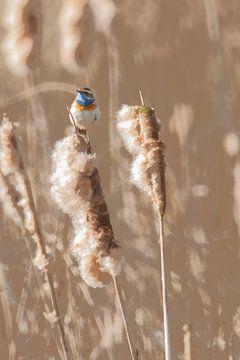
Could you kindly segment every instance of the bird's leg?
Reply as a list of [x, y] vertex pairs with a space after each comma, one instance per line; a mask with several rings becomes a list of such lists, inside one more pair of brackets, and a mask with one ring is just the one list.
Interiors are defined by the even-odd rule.
[[86, 133], [86, 139], [88, 144], [90, 144], [90, 139], [87, 132]]
[[82, 137], [86, 144], [89, 145], [90, 145], [90, 141], [86, 128], [82, 128], [79, 127], [75, 128], [75, 132], [77, 135], [78, 136]]

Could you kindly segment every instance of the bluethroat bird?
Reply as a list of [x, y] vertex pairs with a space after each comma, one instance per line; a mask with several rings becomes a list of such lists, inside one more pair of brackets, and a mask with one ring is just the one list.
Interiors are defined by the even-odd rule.
[[[70, 119], [74, 126], [75, 126], [80, 129], [83, 128], [87, 128], [89, 124], [94, 123], [94, 122], [99, 120], [101, 115], [101, 111], [100, 107], [97, 103], [93, 93], [90, 88], [85, 87], [87, 88], [81, 88], [77, 90], [77, 95], [70, 108]], [[74, 120], [75, 124], [73, 122]]]

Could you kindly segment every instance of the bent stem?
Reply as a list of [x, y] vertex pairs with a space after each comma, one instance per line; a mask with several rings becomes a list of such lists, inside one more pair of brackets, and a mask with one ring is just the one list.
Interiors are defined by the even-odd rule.
[[40, 84], [31, 86], [17, 94], [2, 100], [2, 106], [5, 107], [9, 106], [14, 103], [20, 101], [27, 99], [30, 97], [37, 95], [41, 93], [52, 91], [56, 91], [65, 92], [70, 94], [74, 94], [76, 90], [73, 90], [77, 87], [75, 84], [60, 82], [45, 82]]
[[129, 350], [131, 357], [132, 360], [136, 360], [137, 359], [138, 351], [136, 351], [136, 357], [134, 357], [133, 348], [132, 342], [130, 337], [129, 328], [126, 318], [124, 309], [123, 300], [121, 296], [121, 293], [117, 283], [116, 278], [115, 276], [112, 276], [114, 286], [118, 301], [120, 309], [123, 322], [126, 336], [128, 344]]

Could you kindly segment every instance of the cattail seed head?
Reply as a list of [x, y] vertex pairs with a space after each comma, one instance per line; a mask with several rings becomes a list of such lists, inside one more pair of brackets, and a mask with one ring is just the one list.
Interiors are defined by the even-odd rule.
[[0, 202], [2, 205], [3, 211], [6, 217], [12, 220], [17, 226], [21, 226], [21, 219], [19, 214], [14, 203], [13, 204], [12, 198], [9, 192], [9, 189], [6, 182], [6, 178], [2, 173], [0, 170]]
[[8, 117], [4, 114], [0, 129], [0, 161], [1, 171], [5, 176], [9, 176], [10, 181], [12, 185], [15, 189], [18, 195], [18, 205], [22, 208], [24, 215], [24, 223], [26, 228], [31, 234], [35, 234], [35, 227], [36, 225], [34, 221], [32, 211], [27, 192], [26, 183], [26, 178], [23, 167], [22, 159], [21, 159], [17, 144], [17, 141], [14, 133], [16, 125], [10, 121]]
[[117, 127], [129, 152], [133, 154], [134, 158], [131, 170], [131, 179], [133, 183], [150, 196], [155, 208], [164, 214], [166, 205], [165, 180], [165, 164], [164, 155], [165, 147], [164, 143], [159, 140], [160, 125], [159, 121], [156, 117], [154, 109], [144, 106], [133, 106], [123, 105], [117, 115]]
[[113, 229], [111, 225], [109, 213], [101, 186], [99, 173], [95, 165], [95, 155], [90, 153], [90, 146], [82, 136], [78, 137], [71, 135], [56, 143], [52, 158], [53, 160], [53, 173], [51, 179], [51, 193], [58, 206], [66, 213], [70, 216], [74, 228], [75, 236], [71, 246], [71, 250], [79, 264], [79, 268], [83, 279], [92, 287], [100, 287], [105, 286], [111, 276], [116, 276], [119, 272], [121, 267], [122, 259], [117, 259], [119, 252], [119, 246], [114, 239]]
[[4, 175], [8, 175], [16, 170], [18, 166], [16, 159], [15, 149], [13, 145], [13, 139], [14, 125], [8, 118], [4, 113], [0, 129], [0, 143], [1, 149], [0, 153], [1, 171], [2, 171]]

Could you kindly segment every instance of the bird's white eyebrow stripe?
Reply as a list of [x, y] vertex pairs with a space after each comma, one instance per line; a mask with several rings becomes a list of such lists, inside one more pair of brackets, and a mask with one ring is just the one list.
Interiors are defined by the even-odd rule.
[[88, 90], [81, 90], [80, 88], [80, 92], [88, 93], [89, 94], [93, 95], [92, 91]]

